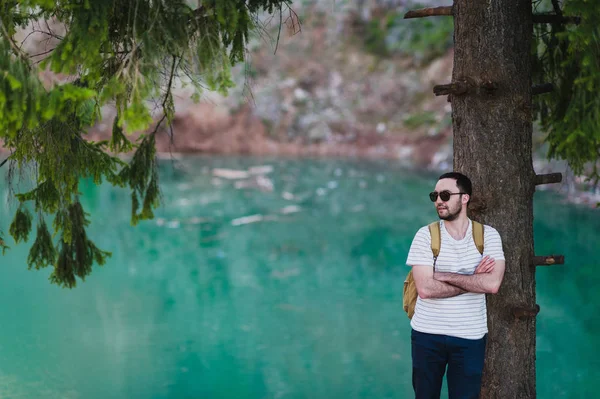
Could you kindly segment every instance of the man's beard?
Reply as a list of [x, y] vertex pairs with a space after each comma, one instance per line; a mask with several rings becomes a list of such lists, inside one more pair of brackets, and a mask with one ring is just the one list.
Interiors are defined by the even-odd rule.
[[459, 215], [461, 211], [461, 208], [459, 207], [453, 212], [451, 208], [447, 207], [443, 210], [447, 210], [447, 214], [443, 216], [440, 214], [440, 210], [439, 208], [437, 209], [439, 218], [446, 221], [452, 221], [458, 218]]

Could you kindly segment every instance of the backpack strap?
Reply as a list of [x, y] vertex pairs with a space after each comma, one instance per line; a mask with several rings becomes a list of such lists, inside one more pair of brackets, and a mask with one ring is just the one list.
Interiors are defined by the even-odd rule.
[[484, 226], [480, 223], [473, 220], [472, 223], [472, 231], [475, 244], [479, 252], [483, 255], [484, 247]]
[[[440, 251], [441, 245], [441, 237], [440, 226], [439, 222], [434, 222], [428, 225], [428, 226], [431, 237], [431, 248], [434, 258], [434, 267]], [[484, 250], [484, 226], [480, 223], [473, 220], [472, 223], [472, 231], [474, 242], [480, 254], [483, 254]]]
[[431, 249], [433, 254], [434, 260], [434, 269], [440, 251], [441, 243], [440, 222], [434, 222], [428, 225], [431, 238]]

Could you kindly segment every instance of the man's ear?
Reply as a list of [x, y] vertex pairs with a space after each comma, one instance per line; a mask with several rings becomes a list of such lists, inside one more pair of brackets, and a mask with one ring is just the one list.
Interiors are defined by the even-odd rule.
[[462, 197], [462, 202], [463, 204], [467, 204], [468, 203], [470, 199], [470, 195], [468, 194], [463, 194]]

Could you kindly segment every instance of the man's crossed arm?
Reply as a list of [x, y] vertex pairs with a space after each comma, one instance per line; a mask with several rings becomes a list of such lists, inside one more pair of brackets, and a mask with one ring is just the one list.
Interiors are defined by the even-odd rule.
[[496, 261], [488, 256], [482, 259], [473, 275], [466, 275], [454, 273], [434, 272], [432, 267], [416, 266], [413, 267], [413, 275], [419, 296], [423, 299], [436, 298], [444, 298], [456, 296], [466, 292], [483, 293], [488, 293], [493, 294], [497, 293], [503, 279], [505, 268], [505, 261]]

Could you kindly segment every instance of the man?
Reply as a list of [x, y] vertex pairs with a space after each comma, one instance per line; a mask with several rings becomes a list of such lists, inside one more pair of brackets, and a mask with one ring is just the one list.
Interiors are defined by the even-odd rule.
[[496, 294], [504, 276], [505, 262], [501, 239], [497, 231], [490, 226], [484, 225], [484, 249], [483, 255], [477, 250], [472, 233], [472, 223], [466, 214], [472, 192], [472, 184], [468, 177], [455, 171], [441, 175], [430, 198], [435, 204], [440, 221], [441, 248], [435, 263], [431, 247], [431, 235], [426, 225], [416, 233], [408, 255], [407, 264], [411, 266], [418, 294], [414, 315], [411, 321], [411, 331], [413, 371], [413, 385], [417, 399], [434, 398], [439, 399], [443, 377], [447, 369], [448, 394], [450, 399], [467, 399], [479, 397], [484, 360], [487, 334], [487, 315], [485, 294]]

